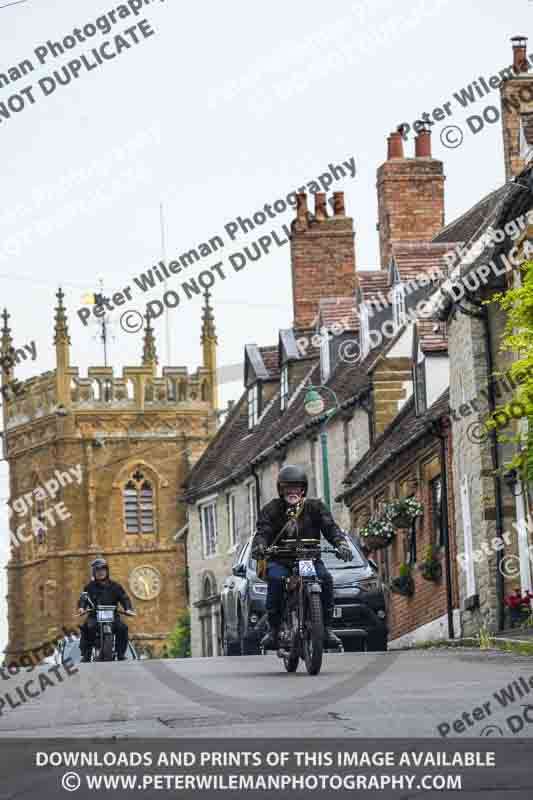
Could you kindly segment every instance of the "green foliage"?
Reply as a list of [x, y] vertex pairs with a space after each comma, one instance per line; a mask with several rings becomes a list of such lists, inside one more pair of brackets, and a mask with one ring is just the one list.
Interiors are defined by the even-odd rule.
[[516, 469], [523, 480], [533, 481], [533, 260], [528, 260], [521, 266], [522, 282], [521, 286], [493, 296], [491, 302], [496, 301], [503, 310], [507, 311], [507, 318], [501, 345], [502, 350], [515, 352], [520, 357], [512, 363], [509, 372], [512, 381], [518, 383], [510, 402], [498, 407], [486, 423], [488, 430], [499, 428], [497, 416], [503, 412], [509, 418], [516, 417], [516, 406], [521, 404], [528, 421], [528, 433], [524, 435], [517, 434], [510, 439], [518, 446], [513, 460], [506, 466], [510, 469]]
[[401, 563], [399, 567], [399, 576], [402, 577], [406, 577], [410, 575], [411, 570], [410, 565], [409, 565], [405, 563]]
[[181, 613], [178, 617], [177, 623], [173, 631], [168, 640], [168, 655], [172, 658], [183, 658], [191, 656], [190, 639], [191, 630], [190, 629], [190, 613], [188, 609]]

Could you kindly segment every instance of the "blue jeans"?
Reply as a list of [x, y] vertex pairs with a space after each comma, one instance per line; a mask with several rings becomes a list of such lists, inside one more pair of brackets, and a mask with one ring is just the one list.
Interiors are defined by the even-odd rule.
[[[267, 590], [266, 607], [270, 627], [280, 628], [282, 618], [284, 594], [283, 579], [292, 574], [292, 568], [274, 561], [268, 561], [266, 578], [268, 586]], [[334, 603], [333, 580], [322, 560], [316, 560], [314, 563], [317, 576], [321, 581], [322, 590], [321, 595], [324, 623], [327, 628], [332, 622]]]

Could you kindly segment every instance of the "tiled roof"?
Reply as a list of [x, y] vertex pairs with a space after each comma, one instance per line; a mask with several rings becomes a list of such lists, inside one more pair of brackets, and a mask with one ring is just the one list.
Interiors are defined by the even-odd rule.
[[392, 254], [402, 281], [408, 281], [420, 275], [429, 273], [447, 275], [447, 267], [444, 258], [445, 253], [452, 249], [452, 245], [447, 242], [438, 242], [415, 241], [411, 242], [397, 243], [392, 245]]
[[347, 297], [334, 297], [332, 298], [321, 298], [319, 305], [319, 315], [322, 325], [330, 329], [333, 324], [341, 324], [345, 330], [355, 331], [359, 329], [359, 319], [356, 312], [355, 299]]
[[451, 243], [461, 243], [468, 242], [472, 237], [476, 235], [488, 218], [493, 216], [500, 203], [505, 197], [508, 191], [509, 184], [505, 184], [487, 195], [475, 205], [451, 223], [446, 226], [433, 238], [432, 243], [446, 242]]
[[342, 491], [341, 496], [353, 493], [377, 472], [407, 448], [412, 446], [416, 441], [426, 434], [433, 421], [449, 414], [449, 390], [447, 389], [424, 414], [417, 417], [415, 412], [414, 397], [410, 398], [399, 413], [358, 463], [349, 472], [344, 482], [348, 486]]
[[277, 377], [279, 374], [279, 360], [278, 345], [270, 346], [259, 347], [259, 348], [265, 367], [271, 378]]
[[[248, 428], [246, 392], [242, 396], [199, 460], [194, 466], [184, 484], [185, 495], [189, 501], [206, 494], [249, 473], [251, 463], [260, 461], [271, 452], [276, 444], [280, 446], [320, 423], [320, 418], [310, 418], [304, 409], [305, 383], [320, 383], [320, 365], [318, 359], [311, 359], [305, 378], [289, 399], [290, 405], [281, 413], [279, 403], [279, 388], [252, 432]], [[381, 345], [370, 352], [363, 362], [354, 364], [340, 361], [326, 385], [336, 393], [340, 406], [354, 404], [358, 396], [366, 392], [371, 387], [368, 371], [383, 350], [391, 345], [385, 338]]]
[[416, 324], [417, 334], [422, 352], [446, 352], [448, 349], [448, 343], [447, 326], [445, 322], [438, 323], [433, 320], [417, 319]]
[[356, 279], [361, 295], [361, 300], [372, 305], [372, 296], [377, 295], [380, 291], [385, 298], [390, 287], [389, 284], [388, 270], [378, 269], [373, 270], [356, 270]]

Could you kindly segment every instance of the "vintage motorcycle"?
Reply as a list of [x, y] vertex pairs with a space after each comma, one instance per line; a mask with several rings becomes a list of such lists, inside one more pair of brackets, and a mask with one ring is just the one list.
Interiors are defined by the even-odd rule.
[[324, 624], [321, 596], [321, 582], [316, 573], [314, 560], [320, 558], [321, 553], [334, 553], [339, 555], [337, 548], [323, 548], [313, 540], [300, 539], [295, 545], [283, 546], [271, 546], [264, 551], [267, 556], [295, 559], [292, 575], [284, 579], [284, 592], [283, 615], [279, 639], [280, 645], [277, 655], [284, 660], [285, 669], [289, 672], [296, 672], [300, 658], [304, 660], [307, 671], [310, 675], [317, 675], [321, 669], [323, 654]]
[[[96, 607], [87, 592], [82, 592], [81, 597], [89, 602], [90, 608], [85, 610], [82, 614], [88, 614], [91, 610], [96, 611], [97, 631], [96, 641], [92, 653], [92, 661], [114, 661], [117, 657], [115, 639], [113, 631], [113, 624], [116, 616], [120, 616], [116, 605], [104, 605], [98, 604]], [[131, 610], [124, 613], [130, 616], [136, 616], [135, 612]]]

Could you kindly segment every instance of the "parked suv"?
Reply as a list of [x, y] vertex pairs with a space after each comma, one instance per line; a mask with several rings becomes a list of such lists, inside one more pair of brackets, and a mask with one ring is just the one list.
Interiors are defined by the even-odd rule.
[[[322, 557], [333, 578], [335, 606], [332, 630], [341, 638], [345, 650], [360, 649], [376, 651], [387, 650], [388, 636], [383, 588], [375, 564], [367, 559], [354, 541], [348, 536], [348, 541], [354, 557], [351, 562], [342, 562], [332, 553], [323, 553]], [[251, 558], [251, 540], [242, 546], [232, 570], [232, 577], [225, 580], [221, 598], [223, 651], [225, 655], [259, 654], [259, 642], [267, 627], [265, 607], [267, 584], [258, 578], [255, 571], [255, 560]], [[330, 545], [324, 540], [323, 546], [331, 550]]]
[[232, 576], [225, 580], [221, 596], [221, 626], [224, 655], [241, 655], [256, 654], [260, 653], [259, 642], [266, 631], [266, 613], [265, 608], [267, 589], [267, 584], [258, 578], [255, 571], [256, 561], [251, 556], [251, 538], [240, 550], [236, 561], [232, 568]]
[[348, 536], [347, 538], [353, 553], [353, 560], [345, 563], [339, 560], [331, 553], [324, 553], [322, 559], [333, 577], [335, 603], [333, 623], [333, 630], [342, 641], [345, 650], [360, 649], [372, 651], [387, 651], [388, 637], [384, 592], [375, 563], [366, 558], [356, 543]]

